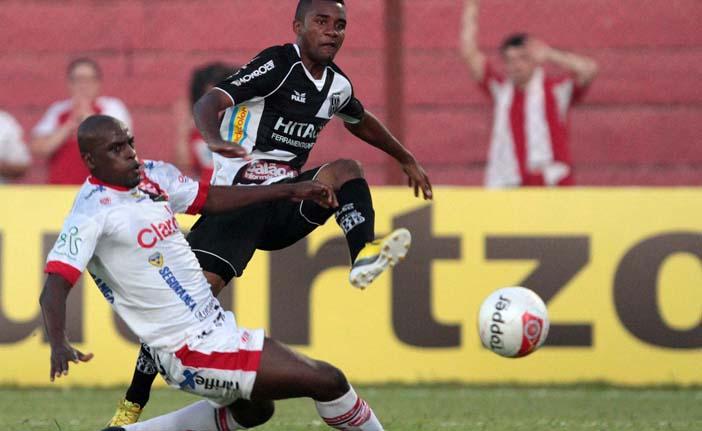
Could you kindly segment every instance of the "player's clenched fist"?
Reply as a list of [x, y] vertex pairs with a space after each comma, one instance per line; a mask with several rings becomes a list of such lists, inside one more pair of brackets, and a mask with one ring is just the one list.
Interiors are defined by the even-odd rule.
[[335, 193], [331, 187], [318, 181], [303, 181], [305, 182], [295, 183], [290, 185], [292, 189], [292, 195], [291, 200], [298, 202], [305, 200], [312, 200], [317, 204], [325, 208], [338, 208], [338, 202]]

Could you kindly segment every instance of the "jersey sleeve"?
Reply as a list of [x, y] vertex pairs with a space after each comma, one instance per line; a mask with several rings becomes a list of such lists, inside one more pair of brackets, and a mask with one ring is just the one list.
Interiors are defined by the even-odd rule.
[[365, 110], [361, 102], [352, 94], [346, 104], [338, 111], [334, 114], [347, 123], [356, 124], [360, 122], [364, 116]]
[[155, 183], [167, 193], [170, 206], [175, 213], [197, 214], [200, 213], [206, 201], [209, 191], [211, 175], [204, 175], [199, 182], [185, 175], [176, 167], [169, 163], [163, 162], [145, 161], [147, 178]]
[[234, 105], [259, 98], [265, 98], [276, 90], [286, 77], [290, 68], [289, 61], [280, 53], [281, 47], [275, 47], [265, 50], [247, 64], [239, 69], [232, 75], [226, 78], [215, 87], [216, 88], [223, 91], [231, 97]]
[[47, 261], [44, 272], [48, 274], [58, 274], [73, 285], [84, 271], [94, 252], [103, 230], [103, 225], [99, 218], [91, 217], [80, 214], [71, 214], [65, 221], [61, 231], [53, 247], [47, 257]]
[[504, 81], [504, 77], [496, 71], [494, 67], [490, 61], [485, 61], [485, 68], [482, 81], [479, 82], [479, 87], [488, 97], [495, 98], [493, 86], [502, 84]]

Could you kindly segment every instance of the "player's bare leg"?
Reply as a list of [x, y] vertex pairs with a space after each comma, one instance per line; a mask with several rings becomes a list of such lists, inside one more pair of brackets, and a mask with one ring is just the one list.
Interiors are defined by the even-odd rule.
[[312, 359], [296, 352], [279, 342], [266, 337], [250, 400], [238, 400], [226, 408], [217, 409], [205, 401], [201, 401], [174, 412], [139, 423], [107, 429], [113, 431], [137, 431], [156, 430], [183, 431], [194, 429], [205, 431], [216, 431], [222, 429], [234, 430], [256, 426], [266, 422], [273, 414], [273, 400], [307, 397], [314, 399], [319, 416], [332, 428], [348, 431], [382, 431], [383, 427], [368, 404], [356, 394], [344, 375], [339, 369], [325, 362]]
[[266, 338], [258, 371], [251, 395], [252, 400], [284, 399], [302, 397], [308, 397], [313, 399], [320, 417], [332, 428], [349, 431], [379, 431], [383, 428], [370, 406], [356, 394], [344, 375], [339, 369], [325, 362], [309, 358], [272, 339]]
[[374, 233], [374, 213], [371, 195], [361, 165], [357, 161], [341, 159], [328, 164], [322, 167], [316, 179], [333, 187], [336, 192], [340, 207], [336, 213], [336, 220], [346, 236], [352, 261], [352, 267], [349, 278], [352, 285], [359, 288], [365, 288], [384, 271], [390, 267], [394, 266], [405, 257], [411, 244], [411, 235], [407, 229], [398, 229], [392, 232], [387, 236], [376, 240]]

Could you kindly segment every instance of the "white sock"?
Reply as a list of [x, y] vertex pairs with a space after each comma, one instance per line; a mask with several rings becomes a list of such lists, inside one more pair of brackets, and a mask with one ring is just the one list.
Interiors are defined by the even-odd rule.
[[236, 423], [227, 407], [220, 408], [216, 408], [206, 401], [199, 401], [174, 412], [153, 418], [145, 421], [130, 425], [124, 426], [126, 431], [186, 431], [190, 430], [207, 431], [229, 431], [245, 429]]
[[316, 402], [316, 407], [319, 414], [324, 421], [331, 427], [339, 430], [348, 431], [383, 431], [383, 428], [373, 411], [367, 403], [357, 395], [352, 387], [348, 392], [337, 400], [326, 402]]

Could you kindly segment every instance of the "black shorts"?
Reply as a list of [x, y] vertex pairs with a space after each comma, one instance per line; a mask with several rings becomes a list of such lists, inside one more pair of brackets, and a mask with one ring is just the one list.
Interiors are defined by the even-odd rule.
[[[188, 242], [195, 253], [202, 268], [206, 271], [218, 274], [226, 282], [242, 275], [246, 266], [256, 249], [267, 250], [277, 250], [285, 248], [305, 237], [316, 228], [324, 224], [334, 213], [335, 209], [326, 209], [311, 201], [305, 201], [298, 203], [286, 200], [279, 200], [248, 206], [226, 214], [202, 215], [193, 226], [187, 237]], [[305, 172], [294, 178], [281, 181], [294, 183], [314, 179], [322, 167], [318, 167]]]

